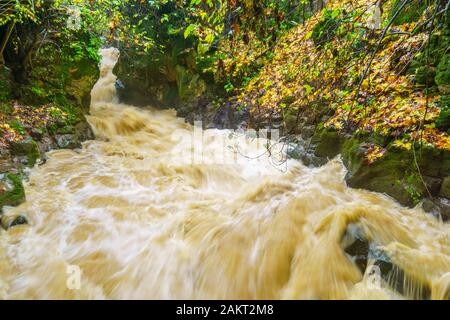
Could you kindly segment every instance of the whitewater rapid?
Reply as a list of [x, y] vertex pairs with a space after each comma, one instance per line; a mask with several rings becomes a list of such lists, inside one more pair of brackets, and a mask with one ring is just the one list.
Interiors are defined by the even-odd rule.
[[[115, 92], [116, 77], [111, 73], [119, 55], [117, 49], [102, 49], [101, 76], [92, 91], [92, 105], [88, 118], [97, 139], [85, 142], [81, 150], [60, 150], [49, 152], [47, 163], [34, 167], [25, 186], [27, 201], [18, 207], [5, 210], [5, 216], [26, 215], [30, 225], [16, 226], [0, 233], [0, 297], [7, 299], [396, 299], [421, 297], [425, 287], [434, 299], [446, 299], [450, 286], [450, 225], [426, 214], [421, 208], [407, 209], [384, 195], [348, 188], [344, 181], [345, 169], [338, 158], [319, 168], [308, 168], [296, 160], [274, 161], [275, 153], [267, 153], [267, 140], [225, 130], [201, 130], [176, 117], [175, 111], [133, 107], [118, 103]], [[387, 280], [373, 275], [368, 267], [364, 275], [344, 250], [343, 238], [350, 225], [362, 231], [369, 242], [377, 245], [405, 275], [403, 295], [395, 291]]]

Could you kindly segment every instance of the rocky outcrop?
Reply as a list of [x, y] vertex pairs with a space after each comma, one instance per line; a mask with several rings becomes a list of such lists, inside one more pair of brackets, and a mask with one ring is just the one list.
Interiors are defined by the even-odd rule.
[[[415, 149], [408, 150], [398, 147], [384, 138], [376, 135], [345, 135], [329, 129], [322, 129], [314, 134], [307, 148], [303, 149], [299, 153], [291, 152], [291, 156], [301, 159], [306, 165], [323, 165], [329, 160], [340, 154], [348, 172], [345, 178], [348, 186], [387, 194], [403, 205], [412, 207], [422, 201], [424, 209], [430, 212], [441, 215], [444, 220], [450, 219], [450, 152], [423, 145], [423, 146], [416, 145]], [[376, 145], [383, 149], [383, 154], [372, 161], [368, 160], [369, 147]]]
[[213, 118], [218, 107], [213, 104], [219, 90], [212, 76], [199, 71], [196, 62], [196, 51], [186, 46], [188, 45], [184, 39], [173, 44], [173, 48], [163, 54], [150, 56], [137, 54], [122, 54], [113, 72], [118, 76], [117, 91], [120, 102], [136, 106], [151, 106], [162, 109], [169, 108], [174, 108], [179, 116], [184, 118], [191, 123], [197, 120], [204, 120], [204, 127], [208, 127], [211, 122], [206, 119]]

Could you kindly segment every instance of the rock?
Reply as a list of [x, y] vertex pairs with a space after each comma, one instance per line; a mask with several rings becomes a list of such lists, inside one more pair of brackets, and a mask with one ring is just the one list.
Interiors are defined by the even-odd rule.
[[10, 228], [15, 226], [20, 225], [28, 224], [28, 221], [26, 217], [22, 215], [12, 217], [4, 215], [1, 218], [1, 225], [4, 230], [8, 230]]
[[12, 173], [8, 173], [4, 174], [0, 174], [0, 212], [4, 206], [16, 206], [20, 204], [25, 201], [25, 194], [21, 179], [20, 177]]
[[[44, 136], [38, 144], [41, 154], [44, 154], [49, 151], [56, 148], [57, 146], [54, 140], [49, 136]], [[43, 155], [41, 158], [44, 157]]]
[[447, 176], [443, 181], [439, 194], [441, 196], [447, 199], [450, 199], [450, 176]]
[[427, 198], [428, 199], [424, 199], [421, 205], [422, 205], [422, 209], [426, 212], [436, 217], [437, 218], [439, 218], [441, 215], [439, 206], [432, 200]]
[[63, 135], [59, 135], [55, 136], [56, 143], [58, 147], [58, 148], [67, 149], [72, 149], [81, 148], [81, 144], [76, 134], [65, 134]]
[[300, 138], [301, 139], [296, 139], [288, 144], [287, 150], [287, 154], [289, 158], [300, 160], [303, 164], [307, 166], [318, 167], [323, 165], [327, 163], [329, 159], [321, 157], [317, 157], [314, 153], [314, 150], [308, 149], [308, 142]]
[[424, 182], [427, 187], [427, 190], [433, 195], [438, 195], [443, 181], [442, 179], [428, 176], [424, 176], [422, 177]]
[[338, 155], [341, 151], [341, 148], [344, 141], [344, 137], [335, 131], [331, 131], [327, 129], [323, 129], [318, 132], [312, 137], [311, 141], [311, 145], [313, 145], [314, 151], [315, 156], [320, 157], [327, 159], [331, 159]]
[[79, 142], [83, 142], [83, 141], [95, 139], [95, 137], [91, 127], [90, 126], [87, 122], [88, 121], [82, 121], [75, 125], [74, 129], [76, 137]]
[[220, 129], [238, 129], [244, 127], [242, 123], [247, 123], [249, 119], [249, 112], [245, 109], [239, 110], [235, 110], [231, 104], [224, 104], [218, 108], [210, 111], [214, 114], [212, 118], [212, 122], [210, 127]]
[[15, 169], [14, 163], [13, 163], [10, 155], [8, 154], [10, 153], [8, 153], [0, 155], [0, 174], [3, 173], [14, 171]]
[[430, 199], [428, 198], [423, 200], [422, 205], [423, 210], [426, 212], [431, 214], [437, 218], [440, 219], [445, 222], [450, 220], [450, 200], [443, 198], [441, 198], [437, 197], [439, 198], [434, 198]]
[[199, 75], [191, 72], [181, 65], [177, 65], [175, 68], [176, 74], [176, 78], [178, 89], [178, 94], [181, 100], [188, 101], [194, 98], [200, 97], [206, 90], [206, 83], [201, 79]]
[[31, 167], [35, 164], [37, 160], [40, 156], [40, 153], [38, 145], [31, 137], [29, 137], [24, 140], [13, 143], [10, 147], [10, 151], [12, 156], [26, 156], [27, 160], [27, 165]]
[[351, 259], [356, 265], [363, 275], [367, 267], [367, 263], [369, 248], [369, 243], [365, 238], [363, 233], [359, 226], [355, 224], [349, 224], [341, 242], [345, 252], [348, 254]]
[[42, 130], [37, 128], [30, 128], [30, 135], [34, 140], [39, 141], [43, 138], [44, 134]]
[[90, 92], [92, 88], [97, 80], [99, 76], [99, 71], [97, 66], [92, 60], [88, 59], [81, 59], [83, 60], [77, 61], [73, 69], [71, 69], [68, 78], [68, 80], [65, 87], [65, 91], [69, 94], [74, 98], [78, 105], [82, 106], [86, 111], [89, 109], [90, 103]]
[[[352, 223], [347, 226], [341, 241], [341, 245], [351, 261], [353, 261], [360, 270], [362, 274], [376, 270], [379, 272], [378, 276], [394, 290], [402, 294], [408, 294], [405, 284], [414, 282], [422, 289], [417, 291], [421, 296], [413, 298], [429, 299], [431, 295], [431, 291], [429, 287], [426, 283], [419, 283], [413, 278], [408, 276], [403, 270], [393, 263], [389, 256], [382, 250], [380, 245], [368, 240], [362, 228], [356, 223]], [[371, 262], [372, 269], [368, 270], [368, 262]]]
[[[342, 153], [343, 159], [348, 171], [346, 178], [348, 186], [356, 188], [363, 188], [372, 191], [388, 194], [403, 205], [411, 207], [415, 205], [424, 197], [429, 196], [428, 192], [429, 190], [432, 196], [437, 196], [440, 186], [442, 173], [449, 169], [444, 167], [447, 165], [448, 152], [440, 151], [433, 148], [424, 147], [420, 150], [416, 150], [416, 157], [414, 155], [412, 151], [400, 149], [393, 146], [389, 145], [384, 156], [373, 163], [369, 165], [365, 159], [364, 151], [361, 147], [362, 143], [358, 138], [354, 138], [345, 142]], [[422, 176], [420, 176], [415, 163], [416, 159]], [[427, 188], [425, 188], [422, 178], [425, 182]]]

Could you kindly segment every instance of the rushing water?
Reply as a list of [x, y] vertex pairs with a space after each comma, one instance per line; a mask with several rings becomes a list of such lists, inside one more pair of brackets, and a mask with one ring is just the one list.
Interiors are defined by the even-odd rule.
[[[6, 215], [26, 214], [30, 224], [16, 227], [0, 233], [0, 296], [9, 299], [25, 298], [90, 299], [153, 298], [222, 299], [362, 299], [423, 297], [424, 289], [435, 299], [446, 298], [450, 287], [450, 225], [424, 213], [421, 209], [406, 209], [384, 195], [347, 188], [344, 182], [345, 167], [337, 159], [320, 168], [311, 169], [294, 160], [288, 160], [282, 170], [264, 150], [265, 141], [238, 135], [232, 144], [242, 149], [238, 153], [226, 144], [232, 132], [215, 130], [195, 130], [172, 112], [142, 109], [117, 103], [115, 96], [115, 77], [112, 72], [119, 53], [113, 49], [103, 49], [102, 54], [101, 77], [92, 92], [91, 114], [88, 119], [98, 139], [85, 143], [81, 151], [61, 150], [49, 152], [47, 163], [33, 169], [26, 187], [27, 202], [18, 207], [7, 210]], [[361, 233], [391, 260], [401, 277], [380, 278], [371, 266], [376, 259], [370, 260], [364, 275], [343, 249], [344, 235], [349, 228]], [[393, 289], [395, 281], [401, 281], [403, 295]]]

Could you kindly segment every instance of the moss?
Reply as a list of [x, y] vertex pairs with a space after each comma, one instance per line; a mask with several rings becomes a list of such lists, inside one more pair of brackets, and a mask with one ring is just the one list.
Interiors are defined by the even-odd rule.
[[13, 109], [11, 103], [9, 102], [4, 102], [0, 101], [0, 114], [8, 115], [12, 113]]
[[439, 116], [436, 120], [436, 127], [443, 131], [447, 131], [450, 135], [450, 96], [442, 96], [440, 102], [440, 106], [441, 110]]
[[10, 146], [11, 154], [15, 156], [26, 156], [28, 160], [28, 165], [33, 167], [36, 162], [38, 158], [39, 160], [40, 154], [39, 149], [37, 143], [31, 138], [25, 139], [27, 140], [16, 142]]
[[440, 196], [444, 197], [448, 199], [450, 199], [450, 176], [447, 176], [443, 181], [440, 192]]
[[[446, 53], [450, 44], [450, 37], [447, 32], [440, 31], [433, 34], [430, 39], [429, 46], [427, 46], [416, 55], [412, 61], [408, 69], [408, 73], [416, 75], [416, 81], [421, 84], [432, 83], [444, 81], [445, 77], [442, 73], [448, 66], [448, 55]], [[435, 77], [431, 82], [431, 76]], [[438, 72], [438, 66], [440, 67]], [[437, 77], [438, 73], [440, 77]]]
[[426, 66], [421, 66], [416, 69], [415, 74], [415, 80], [416, 84], [421, 85], [426, 85], [431, 86], [435, 85], [435, 80], [436, 72], [435, 68]]
[[336, 131], [332, 131], [328, 129], [324, 128], [313, 136], [311, 143], [315, 145], [315, 150], [314, 154], [319, 157], [329, 158], [329, 159], [333, 158], [339, 154], [341, 150], [341, 147], [344, 141], [343, 137], [340, 133]]
[[0, 185], [4, 185], [3, 186], [5, 190], [0, 192], [0, 211], [3, 206], [16, 206], [20, 204], [25, 201], [25, 192], [20, 177], [16, 175], [11, 173], [7, 173], [6, 175], [2, 175], [0, 179]]
[[[411, 206], [416, 205], [425, 194], [426, 190], [419, 175], [415, 169], [413, 162], [413, 156], [411, 152], [407, 150], [403, 150], [389, 145], [386, 152], [382, 158], [370, 165], [365, 161], [364, 150], [361, 144], [365, 141], [354, 137], [344, 143], [342, 153], [343, 160], [348, 170], [346, 178], [347, 183], [350, 187], [359, 188], [363, 188], [368, 190], [382, 193], [386, 193], [404, 205]], [[441, 165], [438, 160], [432, 163], [426, 163], [427, 159], [432, 158], [434, 154], [429, 150], [423, 153], [428, 157], [423, 156], [424, 171], [436, 172], [438, 174]]]
[[436, 72], [435, 81], [438, 86], [441, 93], [446, 94], [450, 94], [450, 54], [445, 54], [442, 58], [440, 62], [437, 67]]
[[206, 90], [206, 85], [203, 81], [198, 74], [194, 74], [184, 67], [178, 64], [175, 69], [176, 71], [176, 77], [178, 88], [178, 92], [179, 96], [182, 100], [186, 101], [199, 96], [203, 94]]
[[99, 75], [98, 68], [94, 61], [87, 59], [83, 59], [76, 64], [74, 69], [68, 74], [66, 83], [65, 88], [65, 92], [72, 96], [78, 105], [82, 106], [86, 109], [89, 108], [90, 102], [90, 92], [93, 86], [97, 80]]
[[[420, 0], [414, 0], [406, 6], [401, 13], [396, 18], [393, 23], [395, 25], [399, 25], [407, 23], [417, 22], [425, 10], [427, 6], [426, 1]], [[402, 4], [403, 0], [396, 0], [393, 5], [390, 13], [388, 18], [392, 18], [397, 11], [400, 5]]]

